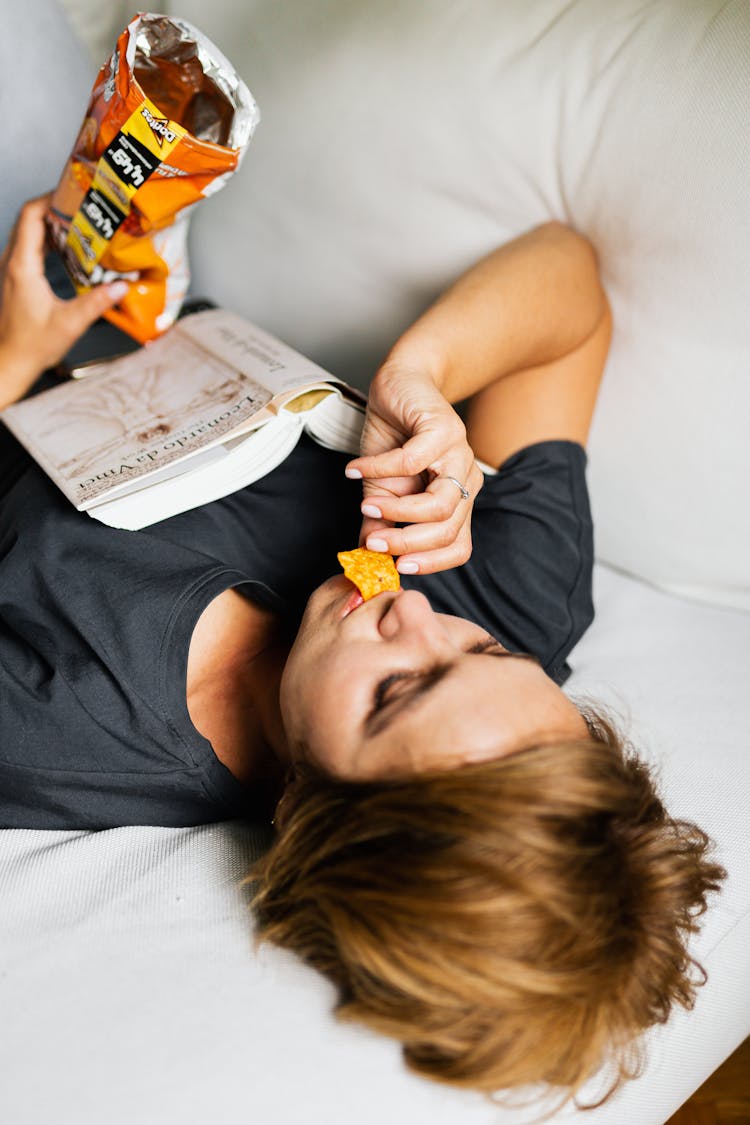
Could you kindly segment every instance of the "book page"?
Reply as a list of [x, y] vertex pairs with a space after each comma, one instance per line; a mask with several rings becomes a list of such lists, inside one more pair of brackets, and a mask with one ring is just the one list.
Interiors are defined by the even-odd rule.
[[270, 415], [264, 410], [271, 398], [271, 391], [240, 371], [235, 371], [173, 332], [136, 352], [112, 363], [107, 371], [78, 382], [67, 383], [9, 407], [3, 413], [3, 420], [78, 508], [86, 506], [104, 492], [124, 490], [152, 472], [218, 442], [241, 426], [248, 428]]
[[338, 394], [330, 394], [326, 399], [319, 402], [305, 417], [305, 429], [320, 444], [331, 449], [347, 452], [355, 456], [360, 453], [360, 442], [365, 419], [365, 411], [363, 406]]
[[210, 310], [190, 315], [178, 323], [176, 331], [189, 337], [198, 345], [267, 387], [274, 396], [286, 396], [290, 391], [312, 384], [340, 382], [324, 369], [274, 336], [228, 310]]

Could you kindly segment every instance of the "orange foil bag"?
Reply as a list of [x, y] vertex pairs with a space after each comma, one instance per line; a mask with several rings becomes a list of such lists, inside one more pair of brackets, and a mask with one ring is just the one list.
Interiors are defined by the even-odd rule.
[[61, 254], [77, 291], [122, 278], [133, 283], [123, 301], [105, 316], [143, 344], [164, 332], [175, 320], [189, 283], [186, 244], [188, 208], [219, 189], [238, 166], [260, 115], [249, 90], [220, 51], [198, 29], [178, 18], [140, 13], [120, 35], [112, 55], [97, 76], [83, 124], [46, 216], [51, 241]]

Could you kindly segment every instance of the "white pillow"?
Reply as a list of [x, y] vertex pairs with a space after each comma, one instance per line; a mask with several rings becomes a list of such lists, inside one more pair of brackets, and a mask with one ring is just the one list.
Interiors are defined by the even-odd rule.
[[2, 5], [0, 39], [0, 102], [2, 106], [3, 152], [0, 176], [0, 249], [4, 246], [19, 209], [26, 200], [55, 187], [80, 128], [95, 72], [91, 63], [54, 0], [23, 0], [21, 4], [11, 3]]
[[598, 250], [615, 317], [615, 340], [590, 443], [590, 478], [600, 559], [672, 591], [750, 609], [750, 531], [744, 487], [750, 476], [750, 314], [750, 174], [747, 133], [750, 110], [750, 5], [712, 0], [686, 6], [681, 0], [473, 0], [436, 4], [331, 0], [325, 3], [222, 0], [171, 0], [171, 11], [196, 23], [228, 53], [258, 99], [263, 118], [241, 173], [223, 194], [197, 209], [193, 234], [194, 288], [256, 319], [344, 377], [365, 385], [388, 346], [430, 300], [478, 257], [523, 230], [554, 216], [588, 235]]
[[99, 0], [59, 0], [72, 28], [88, 50], [92, 61], [97, 70], [102, 66], [109, 56], [120, 33], [132, 19], [139, 7], [126, 0], [108, 0], [104, 3]]

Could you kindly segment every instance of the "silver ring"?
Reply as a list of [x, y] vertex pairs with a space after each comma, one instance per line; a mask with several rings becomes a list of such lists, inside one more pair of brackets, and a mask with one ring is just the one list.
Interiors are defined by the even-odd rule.
[[460, 491], [462, 500], [466, 500], [470, 499], [470, 494], [467, 488], [456, 478], [450, 475], [442, 474], [439, 479], [447, 479], [457, 486]]

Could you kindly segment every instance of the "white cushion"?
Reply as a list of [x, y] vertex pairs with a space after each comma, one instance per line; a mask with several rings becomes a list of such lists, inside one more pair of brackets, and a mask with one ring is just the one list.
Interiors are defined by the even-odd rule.
[[[739, 379], [746, 309], [740, 306], [749, 229], [735, 215], [742, 200], [740, 119], [747, 108], [747, 5], [575, 1], [435, 4], [262, 2], [180, 0], [180, 13], [205, 29], [243, 70], [265, 116], [239, 179], [196, 211], [195, 259], [202, 291], [251, 314], [344, 375], [365, 380], [388, 344], [439, 289], [492, 245], [551, 215], [573, 220], [600, 248], [619, 327], [590, 451], [600, 550], [654, 581], [683, 582], [703, 596], [739, 601], [750, 570], [737, 481], [746, 467], [747, 382]], [[263, 840], [251, 827], [234, 824], [184, 831], [136, 828], [97, 833], [2, 832], [0, 839], [1, 1120], [28, 1125], [54, 1119], [57, 1125], [195, 1125], [245, 1116], [268, 1125], [297, 1122], [521, 1125], [533, 1113], [489, 1108], [482, 1100], [411, 1077], [402, 1069], [397, 1044], [330, 1020], [331, 988], [282, 951], [252, 951], [250, 921], [236, 883]], [[685, 602], [599, 566], [596, 586], [597, 620], [574, 654], [570, 691], [607, 696], [633, 715], [647, 755], [660, 765], [668, 805], [711, 831], [731, 876], [693, 948], [710, 973], [693, 1013], [678, 1013], [651, 1037], [649, 1070], [614, 1102], [580, 1119], [580, 1125], [660, 1125], [750, 1031], [750, 868], [747, 863], [750, 780], [749, 615]], [[25, 119], [47, 106], [46, 160], [16, 132], [19, 157], [2, 181], [0, 222], [26, 193], [53, 183], [79, 122], [91, 80], [80, 51], [49, 4], [28, 0], [0, 45], [0, 83], [19, 73], [26, 84]], [[44, 27], [45, 78], [32, 85], [25, 39]], [[67, 72], [71, 92], [51, 79]]]
[[[0, 832], [0, 996], [3, 1081], [0, 1087], [0, 1118], [16, 1125], [134, 1125], [195, 1125], [244, 1119], [264, 1125], [294, 1125], [298, 1122], [374, 1125], [530, 1125], [531, 1110], [493, 1108], [479, 1097], [429, 1083], [405, 1072], [397, 1044], [355, 1026], [337, 1025], [330, 1017], [333, 987], [284, 951], [252, 947], [251, 918], [238, 885], [265, 838], [251, 827], [235, 823], [194, 829], [126, 828], [96, 833], [13, 831]], [[693, 950], [710, 974], [693, 1013], [678, 1012], [651, 1037], [648, 1071], [602, 1109], [576, 1117], [576, 1125], [660, 1125], [750, 1031], [750, 873], [748, 844], [750, 698], [744, 689], [750, 622], [746, 615], [675, 599], [600, 566], [595, 579], [599, 619], [575, 652], [571, 691], [595, 693], [639, 718], [634, 734], [659, 770], [671, 810], [695, 819], [714, 835], [730, 876], [723, 894], [713, 901]], [[549, 1118], [551, 1125], [569, 1118], [566, 1113]]]
[[132, 19], [137, 9], [127, 0], [108, 0], [103, 4], [98, 0], [59, 0], [60, 7], [65, 11], [69, 22], [79, 41], [85, 46], [96, 69], [100, 68], [109, 56], [120, 33]]
[[201, 206], [194, 217], [193, 260], [196, 289], [257, 319], [344, 377], [365, 384], [390, 343], [436, 294], [482, 254], [529, 227], [554, 216], [590, 236], [599, 253], [615, 316], [615, 338], [590, 444], [590, 472], [599, 558], [676, 592], [750, 609], [750, 528], [744, 489], [750, 476], [750, 314], [750, 164], [746, 133], [750, 112], [750, 6], [744, 3], [623, 0], [468, 0], [445, 4], [262, 2], [172, 0], [172, 10], [197, 23], [228, 53], [260, 103], [262, 121], [240, 174], [218, 201]]
[[4, 246], [19, 209], [24, 202], [55, 187], [80, 128], [96, 70], [61, 12], [53, 0], [24, 0], [20, 3], [3, 4], [0, 14], [0, 96], [3, 108], [3, 152], [0, 179], [0, 248]]

